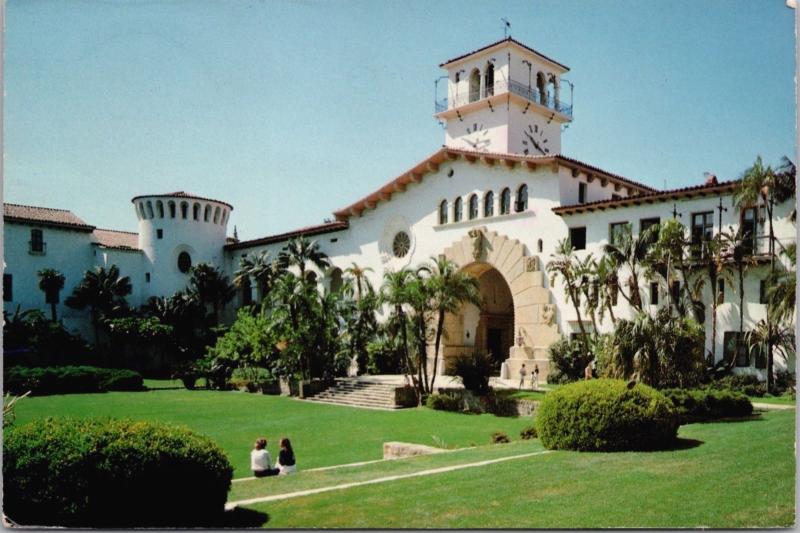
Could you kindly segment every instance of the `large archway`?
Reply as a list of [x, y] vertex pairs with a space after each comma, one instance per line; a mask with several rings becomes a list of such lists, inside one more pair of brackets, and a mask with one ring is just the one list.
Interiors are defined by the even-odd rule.
[[504, 362], [502, 377], [516, 376], [522, 364], [538, 364], [541, 372], [540, 379], [545, 379], [549, 369], [548, 346], [559, 338], [556, 316], [557, 309], [550, 301], [550, 291], [546, 287], [539, 255], [529, 255], [523, 243], [478, 226], [445, 249], [443, 255], [464, 271], [478, 278], [482, 293], [488, 300], [481, 308], [465, 306], [457, 313], [445, 316], [445, 329], [447, 333], [441, 353], [444, 359], [438, 367], [446, 373], [452, 373], [452, 365], [456, 357], [484, 350]]

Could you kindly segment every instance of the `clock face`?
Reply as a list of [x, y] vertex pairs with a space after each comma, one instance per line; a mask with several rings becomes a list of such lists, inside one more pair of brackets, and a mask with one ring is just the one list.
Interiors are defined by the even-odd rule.
[[547, 146], [548, 140], [544, 133], [544, 129], [537, 124], [529, 125], [525, 128], [523, 128], [523, 137], [522, 144], [526, 147], [522, 150], [525, 155], [545, 155], [550, 153], [549, 147]]
[[468, 126], [466, 130], [467, 136], [465, 136], [463, 140], [474, 149], [480, 151], [486, 150], [489, 146], [491, 142], [489, 138], [489, 130], [480, 124], [474, 122], [472, 126]]

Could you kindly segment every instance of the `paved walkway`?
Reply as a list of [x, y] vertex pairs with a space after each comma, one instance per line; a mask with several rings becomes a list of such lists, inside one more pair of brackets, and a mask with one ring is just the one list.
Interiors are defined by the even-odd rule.
[[362, 481], [316, 488], [275, 495], [254, 498], [226, 503], [226, 510], [232, 509], [238, 506], [282, 500], [327, 492], [346, 489], [361, 486], [382, 483], [416, 477], [434, 475], [469, 468], [480, 467], [511, 460], [519, 459], [551, 453], [553, 451], [546, 450], [476, 462], [424, 470], [407, 474], [388, 476]]
[[751, 402], [754, 408], [758, 409], [769, 410], [781, 410], [794, 409], [796, 405], [788, 404], [778, 404], [755, 402]]

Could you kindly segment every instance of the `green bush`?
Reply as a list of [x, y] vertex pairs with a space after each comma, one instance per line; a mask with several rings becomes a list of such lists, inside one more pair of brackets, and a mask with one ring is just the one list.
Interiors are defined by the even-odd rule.
[[578, 340], [571, 340], [562, 338], [549, 346], [548, 350], [551, 363], [552, 371], [548, 377], [548, 383], [555, 384], [572, 382], [578, 380], [583, 379], [586, 366], [592, 361], [593, 355], [585, 353], [582, 343]]
[[505, 432], [500, 431], [496, 431], [491, 434], [491, 443], [496, 444], [507, 443], [511, 442], [508, 436]]
[[564, 449], [588, 451], [648, 450], [670, 445], [676, 439], [678, 420], [671, 403], [663, 394], [643, 384], [630, 384], [620, 380], [597, 379], [569, 384], [548, 393], [542, 401], [536, 415], [536, 429], [542, 444], [549, 449]]
[[495, 394], [493, 390], [487, 394], [480, 397], [480, 402], [481, 412], [490, 413], [498, 416], [509, 417], [518, 415], [517, 404], [516, 400], [507, 396]]
[[493, 371], [493, 362], [491, 356], [485, 353], [476, 352], [469, 356], [463, 356], [456, 358], [453, 364], [452, 374], [460, 379], [465, 389], [479, 396], [489, 393], [489, 378]]
[[757, 376], [751, 375], [727, 375], [721, 378], [711, 381], [705, 388], [717, 390], [727, 390], [742, 393], [748, 396], [762, 397], [766, 392], [766, 386], [759, 380]]
[[212, 441], [185, 428], [156, 423], [103, 419], [48, 418], [14, 428], [5, 435], [3, 453], [4, 511], [15, 522], [25, 525], [78, 527], [165, 527], [210, 526], [222, 514], [232, 476], [232, 468], [222, 450]]
[[87, 366], [65, 366], [40, 368], [14, 367], [6, 368], [4, 372], [4, 386], [6, 391], [16, 394], [21, 394], [30, 390], [33, 395], [66, 394], [71, 393], [89, 393], [102, 392], [110, 390], [143, 390], [142, 376], [134, 371], [122, 369], [110, 369]]
[[682, 424], [694, 422], [714, 420], [722, 418], [743, 417], [751, 415], [753, 410], [750, 400], [742, 393], [724, 390], [697, 389], [693, 390], [679, 389], [664, 389], [663, 393], [673, 404]]
[[430, 394], [425, 401], [426, 406], [434, 410], [453, 411], [463, 411], [463, 402], [458, 396], [450, 394]]
[[524, 440], [534, 439], [538, 437], [537, 430], [535, 425], [531, 425], [526, 427], [522, 429], [520, 433], [520, 437]]

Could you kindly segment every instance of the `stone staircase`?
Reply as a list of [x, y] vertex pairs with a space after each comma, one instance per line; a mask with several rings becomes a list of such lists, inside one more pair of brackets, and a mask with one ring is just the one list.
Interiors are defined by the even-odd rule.
[[317, 394], [306, 399], [315, 402], [372, 408], [391, 409], [397, 409], [402, 408], [395, 402], [395, 391], [396, 385], [352, 378], [336, 379], [336, 385], [328, 388]]

